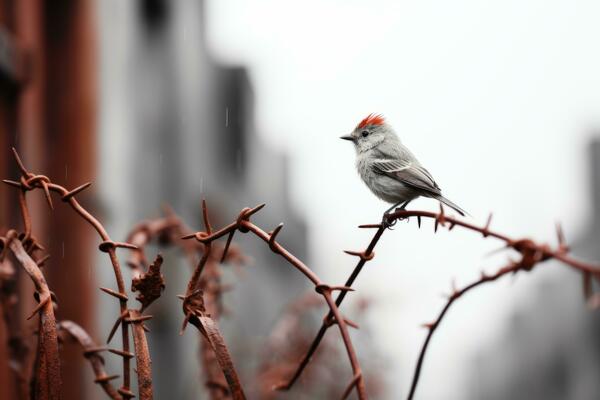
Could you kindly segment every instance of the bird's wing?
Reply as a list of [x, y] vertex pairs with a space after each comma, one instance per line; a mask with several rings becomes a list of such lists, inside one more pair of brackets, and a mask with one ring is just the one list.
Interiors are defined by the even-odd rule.
[[378, 159], [373, 162], [373, 167], [377, 173], [386, 175], [399, 181], [409, 186], [437, 195], [441, 194], [441, 190], [431, 175], [427, 170], [417, 163], [409, 161], [394, 160], [388, 159]]

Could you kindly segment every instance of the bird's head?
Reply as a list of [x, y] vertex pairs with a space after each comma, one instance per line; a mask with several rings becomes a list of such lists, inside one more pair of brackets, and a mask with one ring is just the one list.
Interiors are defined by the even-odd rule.
[[394, 140], [398, 140], [392, 129], [385, 121], [382, 115], [372, 113], [359, 122], [359, 123], [349, 135], [341, 136], [341, 139], [352, 141], [358, 154], [367, 151], [368, 151], [376, 147], [385, 142]]

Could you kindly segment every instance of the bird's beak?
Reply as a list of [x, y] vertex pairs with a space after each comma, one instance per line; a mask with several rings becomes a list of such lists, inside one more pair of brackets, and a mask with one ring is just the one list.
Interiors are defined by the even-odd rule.
[[351, 135], [343, 135], [345, 136], [341, 136], [340, 139], [348, 140], [354, 142], [355, 142], [355, 140], [353, 136]]

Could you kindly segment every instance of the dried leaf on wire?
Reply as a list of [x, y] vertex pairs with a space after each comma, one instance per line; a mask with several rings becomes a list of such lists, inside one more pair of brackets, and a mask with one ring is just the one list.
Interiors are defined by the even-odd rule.
[[146, 308], [155, 300], [159, 298], [165, 286], [164, 276], [161, 274], [160, 269], [163, 262], [162, 256], [159, 253], [153, 263], [149, 266], [148, 271], [133, 279], [132, 282], [132, 291], [139, 293], [136, 299], [142, 303], [142, 309]]

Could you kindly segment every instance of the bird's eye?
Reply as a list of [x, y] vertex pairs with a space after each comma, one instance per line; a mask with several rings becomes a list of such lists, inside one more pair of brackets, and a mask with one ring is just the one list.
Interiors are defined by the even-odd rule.
[[362, 137], [367, 137], [369, 134], [370, 133], [366, 130], [365, 130], [361, 132]]

